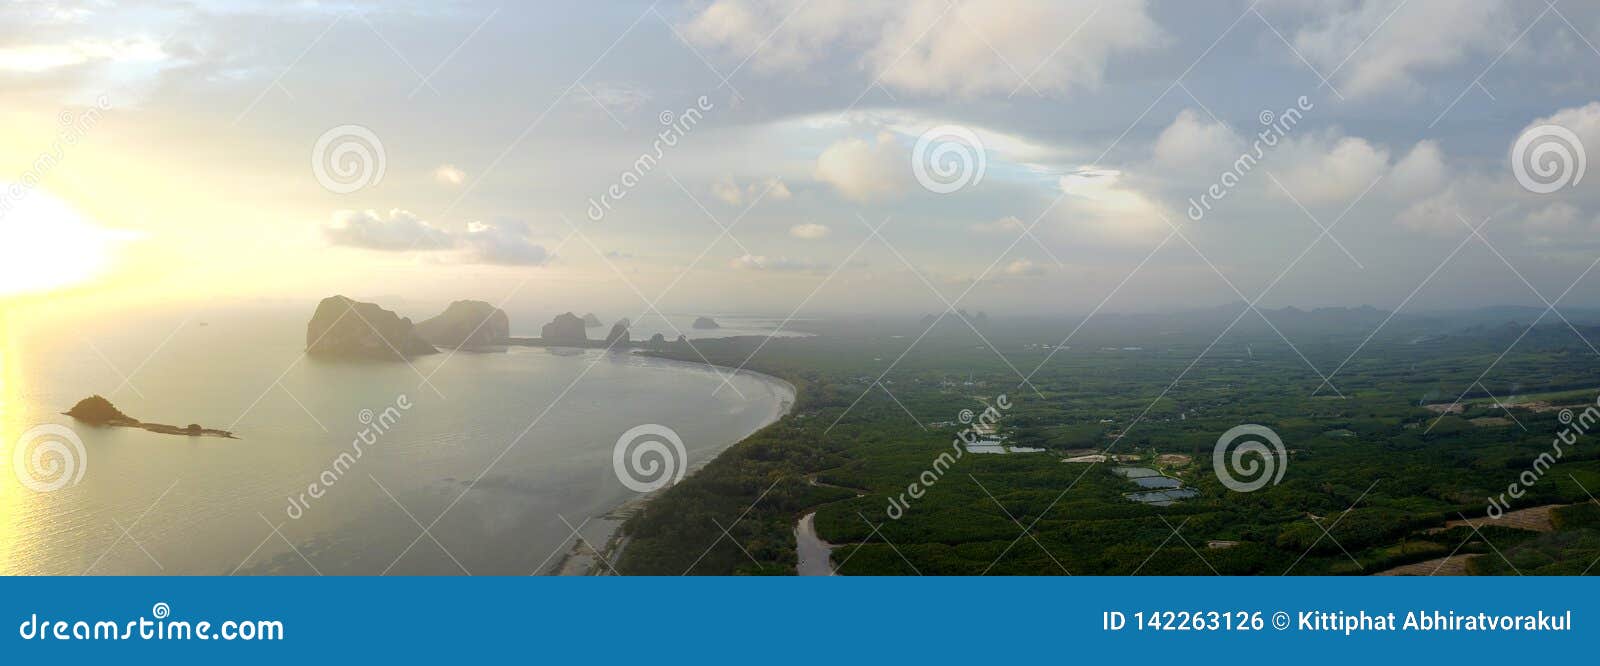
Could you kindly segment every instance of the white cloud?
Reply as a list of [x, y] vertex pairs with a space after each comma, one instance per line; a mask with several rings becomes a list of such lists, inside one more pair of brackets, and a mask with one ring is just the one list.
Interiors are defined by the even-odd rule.
[[822, 224], [810, 223], [796, 225], [791, 227], [789, 231], [790, 236], [801, 239], [813, 240], [820, 239], [827, 237], [831, 232], [830, 228]]
[[25, 44], [0, 48], [0, 72], [32, 74], [91, 63], [142, 64], [161, 62], [169, 57], [159, 42], [148, 38], [113, 40], [77, 40], [59, 43]]
[[1533, 127], [1547, 124], [1561, 126], [1576, 135], [1585, 150], [1600, 153], [1600, 100], [1583, 106], [1562, 109], [1548, 117], [1536, 119], [1523, 129], [1524, 132]]
[[1579, 223], [1581, 212], [1577, 207], [1565, 202], [1556, 202], [1535, 210], [1526, 216], [1523, 221], [1523, 227], [1531, 236], [1548, 239], [1556, 234], [1582, 232]]
[[1421, 89], [1416, 75], [1459, 64], [1475, 53], [1497, 53], [1512, 41], [1507, 33], [1514, 30], [1506, 4], [1498, 0], [1460, 2], [1453, 0], [1412, 0], [1401, 7], [1393, 0], [1362, 0], [1352, 3], [1316, 3], [1303, 6], [1311, 12], [1292, 37], [1297, 50], [1327, 74], [1339, 68], [1334, 82], [1345, 95], [1362, 96], [1394, 90]]
[[1287, 153], [1285, 161], [1294, 163], [1283, 173], [1282, 182], [1292, 195], [1304, 205], [1311, 206], [1322, 204], [1349, 204], [1390, 169], [1388, 148], [1373, 145], [1364, 138], [1323, 135], [1291, 140], [1278, 149]]
[[446, 231], [430, 225], [409, 211], [394, 209], [385, 216], [373, 210], [341, 210], [335, 212], [331, 223], [322, 227], [324, 237], [334, 245], [386, 251], [433, 250], [454, 247], [455, 239]]
[[791, 271], [798, 271], [821, 270], [827, 268], [826, 264], [815, 263], [808, 260], [791, 259], [784, 257], [772, 257], [746, 254], [731, 260], [729, 266], [734, 269], [743, 270], [784, 272]]
[[1065, 195], [1060, 206], [1070, 224], [1099, 240], [1122, 242], [1147, 238], [1153, 234], [1170, 230], [1167, 220], [1173, 219], [1163, 206], [1143, 192], [1124, 183], [1124, 172], [1108, 169], [1078, 170], [1060, 178], [1059, 186]]
[[783, 181], [776, 179], [769, 179], [765, 184], [765, 197], [780, 201], [792, 199], [792, 193]]
[[1178, 170], [1186, 170], [1220, 162], [1231, 162], [1239, 156], [1242, 142], [1238, 136], [1222, 124], [1204, 120], [1192, 109], [1183, 109], [1172, 123], [1161, 132], [1154, 146], [1154, 161], [1161, 166]]
[[729, 206], [738, 206], [761, 199], [784, 201], [792, 198], [792, 193], [784, 182], [777, 178], [769, 178], [749, 183], [743, 187], [730, 178], [725, 178], [712, 184], [710, 189], [713, 196]]
[[845, 0], [821, 0], [800, 8], [799, 1], [715, 0], [682, 27], [687, 39], [702, 47], [720, 50], [736, 62], [749, 57], [758, 71], [799, 71], [841, 52], [854, 59], [869, 79], [904, 92], [969, 97], [986, 93], [1009, 93], [1021, 85], [1026, 74], [1032, 87], [1042, 92], [1064, 93], [1072, 89], [1098, 87], [1110, 56], [1157, 45], [1164, 37], [1141, 1], [1109, 3], [1069, 0], [994, 0], [951, 7], [941, 0], [913, 0], [895, 3], [862, 3]]
[[907, 151], [889, 132], [880, 132], [873, 141], [853, 137], [841, 140], [829, 146], [817, 159], [815, 176], [818, 180], [831, 185], [847, 198], [859, 202], [896, 193], [904, 189], [910, 168]]
[[624, 113], [635, 111], [651, 99], [651, 95], [643, 89], [632, 84], [616, 82], [601, 82], [584, 86], [581, 90], [586, 94], [583, 98], [596, 107], [610, 113]]
[[1449, 232], [1463, 227], [1463, 219], [1470, 220], [1455, 188], [1451, 188], [1435, 196], [1411, 204], [1396, 217], [1396, 221], [1400, 226], [1415, 231], [1435, 233]]
[[726, 204], [732, 206], [737, 206], [741, 204], [743, 200], [743, 193], [739, 186], [730, 180], [721, 180], [712, 184], [711, 191], [714, 197]]
[[1424, 140], [1418, 142], [1407, 155], [1395, 165], [1389, 178], [1389, 187], [1402, 195], [1414, 197], [1430, 194], [1445, 186], [1449, 180], [1450, 174], [1438, 142], [1431, 140]]
[[988, 222], [978, 223], [971, 226], [972, 230], [982, 233], [996, 233], [1007, 232], [1015, 234], [1028, 227], [1023, 221], [1014, 216], [1007, 216], [1002, 218]]
[[432, 225], [408, 211], [396, 209], [384, 215], [372, 210], [359, 211], [347, 210], [335, 211], [332, 222], [321, 227], [325, 239], [333, 245], [388, 252], [460, 250], [453, 259], [460, 263], [511, 265], [543, 265], [551, 259], [546, 249], [528, 239], [529, 231], [525, 225], [512, 222], [470, 222], [464, 233], [455, 233]]
[[1044, 268], [1027, 259], [1019, 259], [1010, 263], [1005, 267], [1004, 271], [1007, 275], [1016, 276], [1037, 276], [1042, 275], [1046, 272]]
[[443, 164], [434, 170], [433, 175], [436, 181], [443, 184], [455, 186], [459, 186], [465, 182], [467, 175], [463, 170], [451, 164]]
[[469, 263], [478, 263], [502, 265], [544, 265], [552, 258], [543, 246], [533, 243], [528, 237], [528, 230], [524, 224], [506, 222], [494, 223], [471, 222], [461, 242], [470, 250], [464, 260]]

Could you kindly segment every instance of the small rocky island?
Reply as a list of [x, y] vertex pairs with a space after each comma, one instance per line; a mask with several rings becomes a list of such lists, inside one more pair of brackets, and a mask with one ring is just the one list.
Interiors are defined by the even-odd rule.
[[692, 328], [699, 330], [708, 330], [721, 328], [720, 324], [710, 317], [700, 316], [693, 321]]
[[545, 324], [541, 329], [541, 339], [548, 345], [587, 346], [588, 342], [585, 322], [572, 313], [568, 312], [557, 316], [549, 323]]
[[372, 303], [359, 302], [340, 295], [322, 299], [307, 326], [306, 338], [307, 354], [325, 357], [389, 360], [404, 359], [412, 356], [436, 353], [437, 349], [418, 334], [410, 319], [401, 317]]
[[155, 423], [146, 423], [130, 417], [123, 413], [102, 396], [94, 395], [80, 401], [64, 414], [87, 424], [105, 427], [132, 427], [162, 434], [218, 437], [236, 439], [234, 434], [225, 430], [205, 428], [197, 424], [190, 424], [184, 427]]
[[629, 330], [631, 323], [626, 317], [613, 325], [605, 339], [606, 346], [614, 348], [619, 345], [625, 348], [630, 344], [631, 340]]
[[505, 347], [509, 342], [509, 318], [504, 311], [484, 301], [472, 300], [454, 301], [439, 315], [415, 324], [415, 332], [429, 344], [439, 347], [447, 347], [466, 350], [484, 350]]

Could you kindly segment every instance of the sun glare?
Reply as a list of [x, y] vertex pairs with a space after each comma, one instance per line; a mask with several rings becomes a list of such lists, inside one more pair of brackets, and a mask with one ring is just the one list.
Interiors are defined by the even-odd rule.
[[19, 198], [10, 196], [17, 189], [7, 184], [0, 183], [0, 231], [0, 296], [45, 292], [85, 282], [95, 277], [105, 268], [113, 244], [124, 238], [124, 234], [100, 227], [87, 220], [64, 202], [42, 190], [24, 191]]

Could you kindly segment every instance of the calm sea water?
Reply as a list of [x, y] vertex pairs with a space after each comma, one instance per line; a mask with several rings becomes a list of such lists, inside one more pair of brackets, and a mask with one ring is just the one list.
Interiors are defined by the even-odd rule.
[[[514, 348], [503, 354], [436, 354], [406, 363], [335, 362], [302, 357], [304, 316], [210, 312], [185, 322], [183, 316], [24, 333], [4, 352], [5, 404], [0, 405], [6, 468], [0, 476], [0, 574], [149, 574], [527, 574], [549, 569], [571, 546], [569, 523], [597, 541], [605, 531], [597, 517], [639, 495], [618, 481], [611, 450], [624, 432], [643, 424], [665, 425], [681, 435], [691, 470], [777, 416], [794, 397], [786, 385], [747, 373], [731, 378], [730, 389], [711, 368], [598, 351]], [[42, 423], [68, 424], [83, 441], [85, 472], [79, 484], [43, 494], [23, 487], [11, 470], [13, 442], [25, 428]], [[231, 429], [241, 439], [187, 438], [124, 428], [91, 428], [58, 414], [92, 392], [105, 395], [130, 416], [152, 422]], [[324, 494], [290, 516], [289, 500], [326, 475], [365, 427], [363, 409], [380, 414], [404, 395], [411, 406], [346, 469], [340, 469]]]

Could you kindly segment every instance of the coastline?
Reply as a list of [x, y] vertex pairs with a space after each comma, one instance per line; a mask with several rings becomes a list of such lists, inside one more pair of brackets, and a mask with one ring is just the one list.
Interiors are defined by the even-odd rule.
[[[619, 531], [623, 522], [645, 506], [666, 488], [627, 500], [598, 517], [594, 522], [603, 527], [605, 533], [592, 540], [589, 534], [577, 541], [557, 560], [543, 572], [548, 575], [569, 576], [613, 575], [609, 563], [617, 562], [629, 540]], [[774, 408], [758, 426], [731, 442], [714, 456], [694, 466], [685, 476], [685, 480], [731, 449], [790, 414], [798, 401], [798, 388], [792, 383], [779, 377], [743, 368], [736, 368], [709, 363], [664, 357], [646, 353], [641, 355], [658, 361], [681, 364], [698, 368], [708, 368], [752, 377], [773, 387], [780, 397]], [[591, 544], [599, 543], [598, 554]]]

